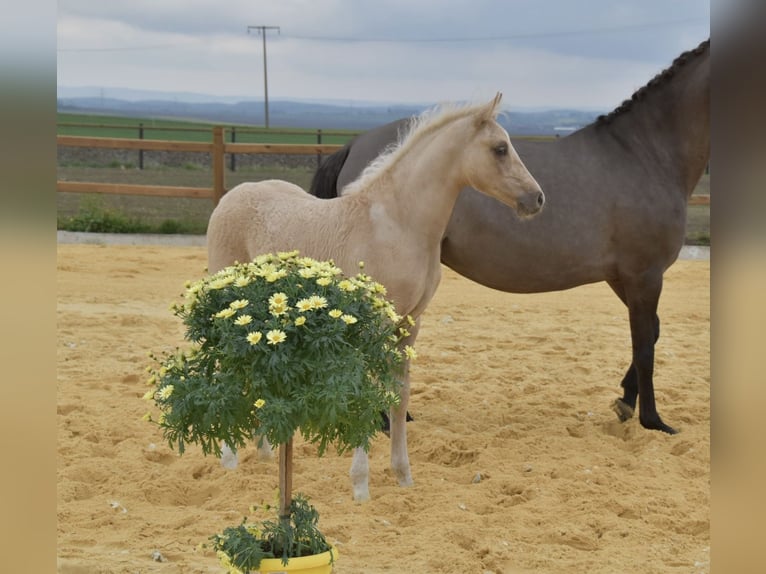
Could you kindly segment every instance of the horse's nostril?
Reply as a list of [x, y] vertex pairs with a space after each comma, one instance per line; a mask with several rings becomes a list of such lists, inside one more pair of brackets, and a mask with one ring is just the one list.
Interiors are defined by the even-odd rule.
[[545, 201], [543, 193], [539, 193], [537, 199], [537, 205], [538, 207], [542, 207], [543, 206]]

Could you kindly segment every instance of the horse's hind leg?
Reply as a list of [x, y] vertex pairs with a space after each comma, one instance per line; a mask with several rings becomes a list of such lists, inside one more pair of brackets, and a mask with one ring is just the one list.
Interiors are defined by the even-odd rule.
[[[221, 452], [220, 463], [222, 467], [231, 470], [235, 469], [238, 465], [238, 455], [225, 443], [221, 443]], [[262, 437], [258, 444], [258, 453], [259, 459], [263, 461], [270, 460], [274, 457], [274, 453], [272, 447], [266, 437]], [[255, 434], [252, 438], [257, 438]]]
[[355, 448], [353, 452], [353, 458], [351, 468], [349, 474], [351, 479], [353, 499], [358, 502], [366, 501], [370, 499], [369, 486], [369, 465], [368, 454], [361, 448]]

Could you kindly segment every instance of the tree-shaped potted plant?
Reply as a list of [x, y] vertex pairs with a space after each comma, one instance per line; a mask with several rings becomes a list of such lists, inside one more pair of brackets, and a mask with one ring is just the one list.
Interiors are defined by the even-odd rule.
[[292, 493], [292, 443], [296, 432], [317, 446], [320, 457], [331, 444], [341, 453], [356, 447], [369, 448], [371, 439], [381, 426], [380, 414], [397, 402], [402, 357], [397, 347], [402, 331], [393, 305], [385, 297], [385, 288], [361, 271], [354, 276], [346, 276], [331, 262], [320, 262], [293, 252], [261, 255], [250, 263], [234, 265], [187, 286], [185, 300], [172, 306], [175, 314], [183, 320], [191, 347], [155, 358], [147, 400], [153, 400], [161, 412], [156, 420], [170, 446], [183, 453], [188, 442], [200, 445], [204, 454], [220, 455], [222, 442], [236, 450], [255, 437], [279, 446], [280, 497], [277, 520], [255, 524], [239, 523], [210, 538], [223, 565], [232, 572], [291, 570], [309, 555], [322, 569], [306, 572], [329, 572], [337, 553], [317, 528], [318, 514], [305, 497]]

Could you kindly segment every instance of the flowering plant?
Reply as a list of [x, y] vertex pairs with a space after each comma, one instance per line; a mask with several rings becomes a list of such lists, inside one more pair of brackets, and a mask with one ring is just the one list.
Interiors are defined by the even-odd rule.
[[271, 444], [285, 444], [299, 429], [306, 440], [317, 444], [320, 456], [332, 442], [340, 454], [351, 447], [369, 447], [369, 440], [380, 427], [380, 412], [397, 403], [402, 356], [396, 347], [400, 334], [400, 318], [385, 297], [385, 288], [363, 273], [347, 279], [332, 262], [318, 262], [291, 252], [259, 256], [251, 263], [233, 265], [186, 287], [185, 302], [172, 307], [187, 327], [186, 337], [195, 345], [189, 350], [166, 354], [150, 380], [156, 389], [148, 394], [162, 411], [158, 423], [170, 445], [183, 453], [187, 443], [199, 443], [204, 453], [220, 455], [221, 440], [235, 450], [256, 435], [267, 438]]
[[[150, 367], [152, 388], [144, 397], [158, 405], [161, 412], [157, 422], [170, 446], [183, 453], [188, 442], [200, 445], [204, 454], [221, 454], [221, 441], [235, 450], [257, 435], [280, 447], [280, 484], [292, 485], [292, 439], [296, 432], [317, 446], [320, 457], [332, 443], [339, 453], [358, 446], [368, 450], [372, 436], [381, 428], [381, 413], [397, 403], [403, 356], [415, 356], [409, 346], [400, 352], [397, 345], [407, 332], [391, 303], [385, 299], [386, 289], [362, 272], [348, 278], [331, 262], [321, 262], [291, 252], [261, 255], [249, 263], [233, 265], [187, 286], [183, 303], [172, 306], [175, 314], [182, 319], [191, 348], [155, 357], [159, 367]], [[216, 548], [225, 555], [224, 564], [234, 569], [255, 568], [264, 552], [280, 551], [285, 562], [295, 549], [287, 540], [308, 525], [312, 540], [325, 540], [307, 520], [314, 515], [301, 511], [298, 516], [289, 491], [280, 493], [280, 545], [261, 544], [259, 548], [239, 554], [225, 545], [226, 540], [243, 542], [253, 535], [244, 525], [216, 539]]]

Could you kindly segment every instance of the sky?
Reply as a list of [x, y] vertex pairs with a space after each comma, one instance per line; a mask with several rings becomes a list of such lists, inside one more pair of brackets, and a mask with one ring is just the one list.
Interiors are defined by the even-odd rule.
[[132, 0], [128, 2], [106, 2], [102, 0], [59, 0], [57, 18], [57, 87], [91, 87], [107, 96], [112, 88], [185, 92], [262, 101], [264, 95], [263, 36], [250, 26], [277, 26], [266, 31], [268, 99], [324, 100], [429, 104], [447, 101], [476, 101], [491, 98], [498, 90], [504, 93], [504, 108], [573, 108], [593, 110], [611, 110], [671, 63], [675, 57], [710, 37], [710, 0], [172, 0]]

